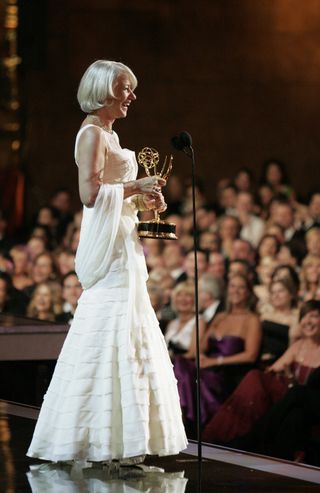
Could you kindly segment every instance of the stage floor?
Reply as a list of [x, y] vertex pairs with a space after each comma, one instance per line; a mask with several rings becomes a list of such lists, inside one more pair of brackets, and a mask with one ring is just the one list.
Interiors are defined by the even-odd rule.
[[[141, 492], [152, 493], [224, 493], [246, 492], [259, 493], [306, 493], [320, 492], [320, 469], [271, 459], [216, 447], [203, 446], [203, 460], [200, 468], [196, 456], [198, 444], [190, 443], [187, 451], [176, 456], [160, 458], [149, 457], [145, 463], [165, 470], [165, 472], [146, 472], [143, 477], [130, 477], [121, 479], [108, 476], [107, 470], [93, 469], [78, 471], [67, 466], [61, 467], [42, 466], [41, 471], [31, 467], [42, 463], [25, 457], [25, 453], [31, 438], [37, 414], [37, 408], [0, 401], [0, 493], [18, 493], [22, 492], [43, 493], [132, 493]], [[122, 475], [126, 475], [127, 471], [123, 469]]]

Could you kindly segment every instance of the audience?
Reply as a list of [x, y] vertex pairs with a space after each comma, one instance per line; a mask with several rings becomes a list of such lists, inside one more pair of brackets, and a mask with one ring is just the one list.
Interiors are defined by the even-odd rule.
[[[292, 347], [304, 337], [297, 322], [298, 310], [306, 302], [320, 299], [320, 190], [313, 190], [306, 201], [297, 201], [285, 165], [273, 159], [265, 162], [262, 169], [260, 183], [256, 184], [251, 171], [245, 167], [239, 168], [233, 179], [224, 176], [206, 193], [202, 180], [196, 179], [197, 228], [196, 233], [198, 263], [201, 353], [202, 386], [204, 386], [203, 423], [209, 421], [232, 389], [232, 383], [237, 384], [252, 364], [262, 370]], [[26, 237], [8, 235], [9, 227], [4, 213], [0, 210], [0, 313], [25, 315], [45, 320], [70, 323], [82, 290], [74, 270], [74, 259], [79, 240], [82, 211], [71, 211], [71, 193], [62, 187], [37, 211], [31, 225], [24, 227]], [[195, 330], [194, 251], [192, 207], [190, 179], [183, 180], [176, 174], [168, 179], [167, 194], [168, 210], [163, 216], [177, 226], [178, 241], [142, 240], [149, 272], [148, 291], [162, 330], [171, 352], [178, 377], [186, 379], [195, 371]], [[252, 342], [254, 349], [248, 358], [246, 332], [248, 324], [229, 324], [228, 320], [233, 317], [234, 304], [231, 285], [243, 284], [243, 294], [257, 301], [257, 311], [253, 314], [247, 306], [246, 316], [256, 328]], [[189, 397], [179, 384], [183, 406], [187, 403], [188, 412], [184, 409], [187, 426], [194, 431], [194, 387]], [[235, 353], [217, 351], [228, 335], [240, 338], [243, 346], [232, 349]], [[220, 382], [220, 391], [209, 383], [210, 379]], [[238, 380], [229, 379], [233, 368]], [[211, 342], [214, 338], [216, 346], [212, 350]], [[151, 218], [145, 213], [140, 213], [141, 217]], [[251, 283], [255, 294], [251, 297]]]
[[[206, 423], [213, 415], [227, 396], [228, 390], [224, 368], [229, 365], [239, 364], [244, 365], [243, 369], [247, 369], [246, 364], [254, 364], [259, 353], [261, 338], [261, 332], [259, 318], [254, 312], [255, 299], [251, 286], [247, 278], [236, 274], [228, 283], [226, 303], [226, 311], [218, 314], [205, 332], [200, 332], [200, 343], [201, 355], [200, 360], [201, 374], [200, 383], [202, 395], [201, 402], [201, 416], [202, 424]], [[178, 382], [178, 386], [183, 414], [187, 425], [195, 421], [196, 369], [194, 360], [196, 353], [195, 337], [193, 332], [189, 351], [183, 356], [177, 356], [174, 361], [174, 369]], [[240, 369], [235, 373], [240, 374]]]
[[297, 384], [305, 384], [313, 371], [320, 366], [320, 302], [312, 300], [302, 305], [300, 313], [300, 320], [302, 337], [290, 346], [284, 354], [271, 366], [264, 372], [260, 370], [251, 370], [243, 379], [233, 393], [227, 400], [208, 424], [204, 433], [204, 440], [215, 441], [219, 443], [227, 443], [242, 435], [249, 433], [255, 422], [259, 419], [277, 402], [285, 395], [289, 388]]

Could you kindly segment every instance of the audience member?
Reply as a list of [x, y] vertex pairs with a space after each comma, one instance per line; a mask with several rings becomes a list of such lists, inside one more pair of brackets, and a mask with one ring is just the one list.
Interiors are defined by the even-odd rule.
[[282, 355], [290, 344], [301, 336], [298, 323], [298, 310], [296, 307], [296, 291], [294, 286], [288, 278], [282, 280], [272, 281], [270, 285], [270, 304], [263, 305], [261, 309], [262, 330], [263, 334], [261, 352], [261, 360], [270, 362], [274, 361]]
[[33, 293], [29, 304], [27, 310], [27, 316], [33, 318], [45, 321], [55, 322], [57, 315], [61, 314], [61, 299], [60, 294], [57, 290], [56, 286], [53, 285], [49, 282], [40, 282], [36, 287]]
[[[172, 292], [172, 307], [176, 314], [176, 318], [169, 322], [165, 334], [165, 338], [171, 355], [181, 354], [189, 352], [193, 333], [195, 329], [195, 292], [194, 284], [187, 281], [178, 284]], [[199, 326], [200, 336], [203, 337], [205, 330], [205, 323], [203, 319], [199, 319]]]
[[[229, 282], [227, 292], [226, 311], [217, 315], [208, 329], [200, 340], [201, 357], [200, 361], [201, 371], [201, 418], [204, 425], [214, 414], [227, 396], [228, 390], [224, 368], [229, 365], [233, 368], [236, 364], [243, 365], [243, 370], [248, 370], [247, 364], [253, 365], [257, 359], [260, 347], [261, 333], [259, 318], [254, 312], [254, 297], [252, 289], [247, 279], [237, 274]], [[195, 339], [190, 344], [190, 349], [185, 356], [177, 356], [174, 361], [174, 369], [178, 382], [178, 387], [182, 409], [187, 424], [195, 422], [196, 369], [194, 360], [196, 352]], [[238, 367], [235, 372], [238, 379], [243, 371]]]
[[237, 196], [236, 203], [236, 214], [241, 224], [240, 236], [243, 240], [247, 240], [252, 246], [252, 247], [256, 248], [260, 241], [263, 235], [265, 227], [265, 222], [254, 214], [254, 203], [253, 194], [248, 191], [240, 191]]
[[290, 387], [296, 384], [305, 384], [314, 369], [320, 367], [320, 305], [318, 301], [311, 300], [302, 306], [300, 314], [302, 337], [288, 348], [286, 352], [265, 372], [258, 370], [252, 370], [245, 376], [233, 393], [213, 417], [207, 426], [203, 437], [206, 441], [218, 443], [228, 443], [240, 436], [247, 434], [252, 428], [255, 422], [260, 418], [277, 402], [283, 397]]
[[199, 282], [199, 308], [203, 318], [207, 326], [211, 324], [217, 314], [224, 310], [224, 306], [224, 292], [223, 294], [224, 286], [222, 280], [213, 276], [208, 273], [204, 273]]
[[62, 312], [56, 315], [56, 320], [60, 322], [66, 322], [70, 324], [72, 321], [74, 316], [75, 310], [77, 306], [78, 300], [82, 293], [82, 288], [75, 271], [71, 271], [64, 275], [61, 281], [62, 287]]

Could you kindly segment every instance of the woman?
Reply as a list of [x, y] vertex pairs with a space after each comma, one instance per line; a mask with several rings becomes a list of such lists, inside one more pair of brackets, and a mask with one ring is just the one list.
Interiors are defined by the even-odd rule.
[[296, 294], [295, 287], [288, 278], [276, 281], [272, 281], [270, 285], [270, 303], [263, 306], [261, 311], [262, 329], [263, 337], [262, 341], [261, 356], [262, 361], [273, 362], [282, 355], [290, 344], [300, 337], [300, 331], [298, 321], [298, 310], [296, 307]]
[[239, 436], [244, 435], [249, 432], [256, 421], [264, 415], [271, 406], [282, 398], [290, 387], [295, 384], [305, 384], [313, 370], [320, 366], [320, 345], [319, 302], [312, 300], [302, 306], [300, 314], [301, 331], [303, 335], [301, 339], [292, 344], [282, 356], [265, 372], [258, 370], [252, 370], [246, 375], [234, 392], [227, 400], [208, 424], [204, 433], [204, 440], [211, 442], [227, 443]]
[[49, 321], [56, 321], [57, 315], [61, 314], [62, 310], [62, 302], [60, 294], [54, 285], [47, 282], [43, 282], [38, 284], [32, 296], [31, 300], [27, 309], [27, 316], [32, 318], [36, 318], [40, 320]]
[[[172, 293], [172, 305], [177, 317], [169, 323], [165, 335], [165, 339], [172, 356], [179, 354], [188, 353], [195, 328], [195, 306], [194, 283], [186, 281], [178, 284], [174, 289]], [[203, 319], [199, 319], [199, 327], [200, 335], [203, 336], [205, 331], [205, 323]]]
[[[226, 368], [236, 368], [236, 379], [250, 365], [254, 364], [259, 354], [261, 335], [259, 319], [253, 311], [253, 296], [252, 289], [247, 279], [241, 275], [235, 275], [229, 282], [227, 290], [227, 311], [217, 315], [201, 341], [201, 355], [200, 359], [201, 373], [201, 412], [202, 424], [206, 423], [218, 409], [221, 404], [225, 399], [231, 383], [226, 381]], [[196, 352], [195, 335], [191, 342], [190, 349], [185, 357], [177, 356], [174, 363], [174, 370], [177, 378], [181, 404], [186, 422], [195, 423], [195, 364], [194, 360]], [[234, 380], [234, 375], [231, 375], [231, 380]]]
[[289, 180], [287, 174], [286, 166], [281, 161], [271, 159], [267, 161], [263, 164], [261, 180], [260, 181], [262, 185], [266, 184], [272, 187], [275, 193], [280, 193], [286, 195], [289, 199], [294, 193], [289, 183]]
[[300, 286], [299, 297], [302, 302], [307, 301], [311, 299], [320, 299], [320, 258], [318, 257], [309, 255], [305, 259], [302, 264], [300, 275]]
[[186, 439], [181, 417], [178, 395], [169, 355], [146, 289], [147, 272], [142, 249], [136, 234], [137, 208], [162, 211], [166, 208], [160, 189], [166, 182], [158, 176], [136, 179], [137, 165], [134, 153], [120, 146], [119, 139], [112, 126], [115, 120], [126, 117], [130, 105], [136, 98], [134, 91], [137, 84], [136, 78], [130, 69], [121, 63], [101, 60], [93, 63], [86, 71], [80, 83], [78, 97], [81, 107], [87, 115], [76, 138], [75, 156], [79, 169], [79, 191], [84, 208], [79, 247], [76, 256], [76, 271], [84, 290], [80, 298], [74, 318], [56, 366], [55, 372], [44, 401], [28, 455], [54, 461], [79, 460], [99, 462], [115, 460], [136, 463], [144, 459], [145, 454], [166, 455], [175, 454], [186, 447]]

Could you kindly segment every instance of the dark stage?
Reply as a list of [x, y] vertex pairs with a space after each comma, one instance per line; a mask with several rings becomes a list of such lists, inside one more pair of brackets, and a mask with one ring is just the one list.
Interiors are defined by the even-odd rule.
[[320, 492], [320, 470], [312, 467], [242, 453], [238, 451], [208, 446], [203, 446], [203, 463], [200, 471], [197, 459], [197, 443], [190, 443], [186, 453], [162, 458], [149, 457], [144, 463], [161, 468], [166, 472], [157, 471], [147, 472], [142, 476], [140, 471], [121, 469], [122, 479], [108, 475], [106, 470], [88, 468], [80, 472], [69, 466], [53, 467], [49, 465], [38, 470], [32, 466], [41, 464], [35, 460], [27, 458], [25, 454], [31, 438], [38, 410], [36, 407], [21, 405], [0, 400], [0, 493], [44, 492], [67, 493], [132, 493], [137, 492], [160, 493], [225, 493], [244, 492], [265, 493]]

